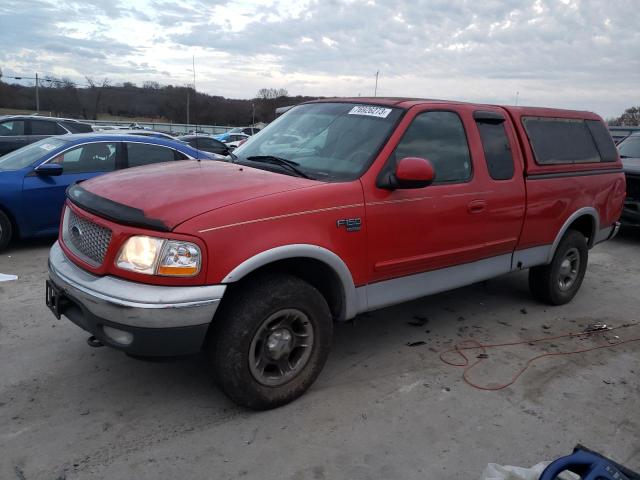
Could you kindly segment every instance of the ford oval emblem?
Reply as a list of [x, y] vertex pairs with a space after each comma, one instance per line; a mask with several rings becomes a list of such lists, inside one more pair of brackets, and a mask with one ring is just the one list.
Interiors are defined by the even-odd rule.
[[77, 225], [73, 225], [71, 229], [71, 234], [74, 239], [79, 240], [83, 233], [79, 226]]

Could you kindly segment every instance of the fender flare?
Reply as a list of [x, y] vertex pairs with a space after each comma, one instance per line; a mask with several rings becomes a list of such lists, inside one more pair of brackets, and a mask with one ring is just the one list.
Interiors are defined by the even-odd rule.
[[560, 242], [572, 223], [579, 218], [586, 215], [592, 217], [594, 226], [589, 239], [589, 249], [593, 246], [596, 234], [599, 230], [599, 215], [596, 209], [592, 207], [582, 207], [574, 212], [564, 223], [556, 236], [548, 255], [547, 264], [551, 262], [558, 246]]
[[261, 267], [277, 261], [296, 258], [308, 258], [320, 261], [333, 270], [340, 280], [344, 297], [341, 319], [348, 319], [354, 317], [360, 309], [355, 285], [350, 271], [345, 262], [333, 252], [323, 247], [310, 244], [290, 244], [269, 249], [247, 259], [230, 271], [223, 279], [221, 283], [225, 284], [236, 282]]

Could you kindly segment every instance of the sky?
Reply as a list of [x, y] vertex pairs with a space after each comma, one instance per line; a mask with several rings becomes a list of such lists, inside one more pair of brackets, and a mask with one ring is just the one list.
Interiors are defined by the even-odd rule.
[[192, 60], [195, 56], [196, 88], [206, 93], [233, 98], [253, 98], [260, 88], [284, 88], [292, 95], [329, 96], [373, 96], [375, 88], [375, 74], [379, 72], [377, 96], [404, 96], [492, 103], [529, 105], [592, 110], [607, 118], [620, 115], [629, 106], [640, 105], [640, 11], [638, 0], [339, 0], [126, 0], [1, 0], [0, 11], [0, 67], [7, 82], [11, 76], [53, 75], [86, 84], [85, 76], [100, 82], [106, 78], [112, 83], [156, 81], [162, 84], [184, 85], [193, 82]]

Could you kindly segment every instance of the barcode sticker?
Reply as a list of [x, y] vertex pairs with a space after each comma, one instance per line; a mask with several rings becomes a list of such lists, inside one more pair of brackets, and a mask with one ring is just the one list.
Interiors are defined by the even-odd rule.
[[360, 115], [371, 116], [381, 118], [385, 118], [391, 113], [392, 109], [376, 106], [359, 105], [352, 108], [347, 114], [354, 115]]

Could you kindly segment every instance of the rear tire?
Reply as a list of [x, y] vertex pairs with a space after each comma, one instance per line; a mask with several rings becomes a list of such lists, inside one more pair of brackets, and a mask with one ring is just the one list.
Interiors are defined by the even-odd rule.
[[304, 393], [315, 380], [325, 364], [331, 345], [333, 324], [329, 307], [325, 299], [316, 288], [294, 276], [282, 274], [265, 274], [248, 281], [237, 288], [222, 306], [212, 325], [215, 330], [208, 345], [208, 349], [217, 383], [226, 395], [239, 405], [258, 410], [270, 409], [289, 403]]
[[0, 210], [0, 251], [4, 250], [8, 245], [12, 237], [13, 233], [12, 225], [10, 220], [4, 212]]
[[562, 305], [571, 301], [581, 286], [586, 271], [588, 259], [588, 248], [586, 239], [583, 234], [575, 230], [569, 230], [560, 242], [550, 264], [531, 268], [529, 272], [529, 287], [532, 294], [537, 300], [553, 305]]

